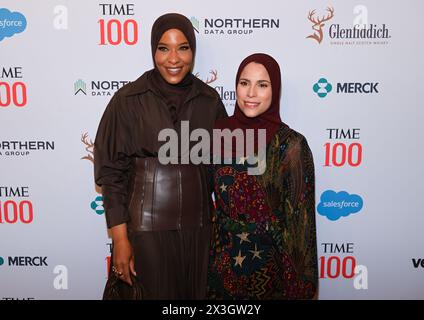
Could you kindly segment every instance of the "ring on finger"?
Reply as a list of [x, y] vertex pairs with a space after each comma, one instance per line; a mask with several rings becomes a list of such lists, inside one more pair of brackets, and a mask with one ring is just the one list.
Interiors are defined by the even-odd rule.
[[120, 277], [124, 275], [123, 274], [122, 272], [117, 270], [114, 265], [112, 268], [112, 270], [116, 275]]

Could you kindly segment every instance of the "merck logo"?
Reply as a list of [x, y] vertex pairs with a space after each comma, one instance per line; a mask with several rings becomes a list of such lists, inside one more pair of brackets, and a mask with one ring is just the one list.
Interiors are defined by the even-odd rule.
[[101, 215], [104, 213], [103, 201], [103, 197], [101, 196], [97, 196], [93, 202], [92, 200], [90, 207], [94, 210], [96, 214]]
[[[335, 92], [338, 94], [370, 94], [379, 93], [379, 82], [337, 82], [335, 85]], [[323, 98], [327, 96], [333, 89], [333, 85], [325, 78], [320, 78], [312, 87], [313, 91], [319, 96], [317, 97]]]
[[[11, 266], [48, 266], [47, 259], [47, 257], [35, 256], [37, 257], [21, 256], [17, 256], [13, 257], [8, 257], [8, 265]], [[1, 256], [0, 259], [0, 265], [3, 265], [5, 261]]]
[[320, 78], [317, 83], [315, 83], [313, 87], [313, 91], [321, 98], [322, 98], [326, 97], [328, 93], [332, 91], [332, 85], [324, 78]]

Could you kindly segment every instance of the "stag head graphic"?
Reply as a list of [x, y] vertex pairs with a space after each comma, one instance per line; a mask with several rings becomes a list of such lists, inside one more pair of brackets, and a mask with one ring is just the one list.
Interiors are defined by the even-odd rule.
[[[217, 71], [215, 70], [211, 70], [209, 73], [212, 75], [210, 79], [209, 78], [208, 76], [206, 80], [201, 79], [203, 81], [207, 84], [211, 83], [217, 80]], [[200, 79], [199, 77], [200, 76], [198, 72], [195, 75], [196, 77]]]
[[313, 24], [312, 28], [315, 32], [311, 35], [310, 35], [305, 38], [310, 38], [315, 39], [320, 44], [323, 38], [323, 32], [322, 28], [325, 26], [324, 22], [329, 20], [334, 17], [334, 9], [331, 7], [327, 7], [328, 15], [321, 18], [317, 17], [313, 17], [315, 16], [315, 10], [310, 11], [308, 15], [308, 18]]
[[83, 142], [86, 146], [85, 150], [89, 153], [87, 155], [81, 158], [82, 159], [91, 160], [89, 161], [94, 162], [94, 154], [93, 147], [94, 149], [94, 144], [92, 140], [88, 141], [88, 133], [84, 133], [83, 135], [82, 133], [81, 142]]

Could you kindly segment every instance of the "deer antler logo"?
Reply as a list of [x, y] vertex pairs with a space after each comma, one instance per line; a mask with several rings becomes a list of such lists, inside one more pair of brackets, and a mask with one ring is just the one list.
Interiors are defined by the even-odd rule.
[[327, 7], [328, 15], [321, 18], [317, 18], [319, 17], [314, 18], [315, 12], [315, 10], [310, 11], [308, 15], [308, 19], [313, 23], [312, 29], [315, 31], [314, 34], [310, 35], [305, 38], [310, 38], [314, 39], [319, 43], [321, 43], [323, 38], [323, 32], [322, 28], [323, 28], [325, 24], [323, 22], [327, 21], [334, 17], [334, 8], [330, 7]]
[[[212, 76], [210, 80], [209, 77], [205, 80], [201, 79], [203, 81], [207, 84], [211, 83], [217, 80], [218, 76], [217, 78], [217, 70], [212, 70], [209, 72]], [[199, 73], [197, 72], [195, 75], [196, 77], [200, 79], [199, 77]]]
[[92, 162], [94, 162], [94, 150], [93, 152], [94, 145], [93, 141], [90, 139], [89, 143], [88, 140], [88, 133], [84, 133], [81, 138], [81, 142], [83, 142], [86, 146], [85, 150], [89, 153], [85, 156], [80, 159], [84, 159], [89, 160]]

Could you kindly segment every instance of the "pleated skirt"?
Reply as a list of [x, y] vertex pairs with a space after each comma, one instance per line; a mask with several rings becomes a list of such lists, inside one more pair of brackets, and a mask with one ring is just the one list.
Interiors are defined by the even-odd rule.
[[145, 231], [130, 235], [130, 240], [134, 250], [136, 272], [139, 279], [145, 290], [145, 300], [197, 300], [206, 298], [207, 272], [209, 253], [210, 237], [211, 231], [210, 226], [202, 226], [204, 227], [180, 230], [162, 231]]

